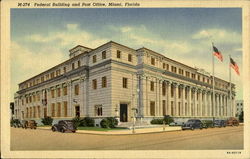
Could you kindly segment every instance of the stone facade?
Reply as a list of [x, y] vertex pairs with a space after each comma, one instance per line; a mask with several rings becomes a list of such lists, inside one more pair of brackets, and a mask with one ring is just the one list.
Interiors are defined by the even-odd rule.
[[[235, 94], [235, 85], [231, 83], [232, 89], [230, 97], [229, 91], [229, 82], [223, 80], [215, 77], [215, 101], [213, 106], [212, 76], [199, 72], [199, 70], [168, 58], [160, 54], [146, 48], [142, 48], [135, 50], [126, 46], [111, 41], [95, 49], [92, 49], [79, 45], [70, 50], [70, 59], [46, 71], [19, 84], [19, 89], [15, 95], [15, 117], [21, 119], [34, 119], [38, 121], [45, 116], [52, 116], [56, 121], [62, 119], [70, 119], [76, 116], [85, 117], [89, 116], [95, 118], [97, 124], [103, 117], [116, 117], [122, 122], [127, 122], [132, 121], [133, 112], [132, 109], [137, 109], [136, 117], [146, 121], [166, 115], [170, 115], [179, 120], [191, 118], [226, 118], [235, 115], [235, 106], [234, 102]], [[232, 100], [229, 100], [231, 96]]]

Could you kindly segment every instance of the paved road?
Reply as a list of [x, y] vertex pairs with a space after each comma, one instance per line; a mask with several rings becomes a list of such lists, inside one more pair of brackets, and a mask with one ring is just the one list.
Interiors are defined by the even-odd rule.
[[11, 150], [193, 150], [236, 149], [243, 149], [243, 125], [238, 127], [214, 128], [193, 131], [189, 130], [182, 131], [168, 132], [149, 134], [127, 135], [112, 136], [110, 135], [95, 135], [74, 133], [64, 133], [54, 132], [47, 130], [36, 130], [17, 128], [11, 128]]

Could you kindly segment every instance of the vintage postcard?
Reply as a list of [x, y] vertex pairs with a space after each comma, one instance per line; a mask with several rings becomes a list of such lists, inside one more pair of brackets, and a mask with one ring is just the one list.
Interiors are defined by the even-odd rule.
[[250, 158], [249, 117], [249, 71], [250, 5], [249, 1], [130, 1], [104, 1], [96, 0], [56, 1], [52, 0], [44, 1], [15, 1], [2, 0], [1, 5], [1, 142], [1, 158], [246, 158]]

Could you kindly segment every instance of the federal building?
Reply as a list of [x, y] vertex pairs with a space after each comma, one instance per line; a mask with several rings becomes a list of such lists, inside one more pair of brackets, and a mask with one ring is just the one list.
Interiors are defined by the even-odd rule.
[[[143, 47], [136, 50], [112, 41], [110, 41], [94, 49], [79, 45], [69, 50], [69, 59], [31, 78], [24, 81], [19, 84], [19, 89], [15, 94], [15, 117], [19, 119], [33, 119], [38, 121], [45, 116], [50, 116], [56, 120], [65, 119], [71, 119], [77, 116], [82, 117], [93, 117], [98, 124], [103, 117], [116, 117], [121, 122], [130, 122], [135, 114], [137, 120], [142, 120], [148, 122], [155, 118], [161, 118], [165, 115], [169, 115], [173, 117], [177, 120], [193, 118], [205, 119], [220, 118], [227, 118], [235, 115], [235, 85], [228, 82], [222, 79], [215, 77], [215, 94], [213, 95], [213, 79], [211, 75], [200, 71], [200, 69], [189, 66], [164, 56], [164, 55]], [[215, 98], [213, 103], [213, 96]]]

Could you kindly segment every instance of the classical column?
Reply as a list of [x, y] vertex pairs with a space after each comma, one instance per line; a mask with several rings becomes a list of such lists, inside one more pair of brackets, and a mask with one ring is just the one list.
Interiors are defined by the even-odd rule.
[[169, 82], [167, 82], [167, 107], [168, 113], [167, 114], [172, 116], [174, 114], [171, 114], [171, 83]]
[[182, 100], [182, 112], [181, 116], [186, 116], [187, 111], [186, 113], [185, 97], [185, 87], [186, 86], [182, 85], [182, 98], [181, 96]]
[[162, 82], [163, 84], [162, 80], [159, 80], [158, 85], [159, 83], [159, 107], [158, 116], [162, 116], [163, 113], [162, 108], [163, 110], [162, 101]]
[[174, 108], [175, 111], [174, 112], [175, 116], [178, 116], [179, 115], [179, 111], [178, 108], [179, 110], [178, 104], [178, 100], [179, 102], [178, 97], [178, 93], [179, 93], [178, 89], [178, 85], [177, 82], [174, 86], [175, 90], [175, 99], [174, 97], [175, 102], [173, 103], [175, 103]]
[[72, 83], [70, 80], [67, 84], [68, 94], [68, 109], [67, 107], [68, 111], [68, 115], [71, 117], [75, 117], [73, 115], [72, 109], [73, 111], [72, 98]]
[[203, 90], [200, 90], [199, 97], [199, 105], [200, 109], [198, 110], [200, 111], [199, 114], [201, 116], [203, 116], [203, 99], [202, 101]]
[[191, 116], [192, 115], [191, 112], [192, 111], [191, 108], [192, 110], [191, 106], [191, 102], [192, 102], [191, 98], [191, 94], [192, 92], [190, 86], [188, 86], [186, 87], [187, 91], [187, 93], [188, 97], [187, 95], [188, 103], [188, 114], [186, 115]]
[[[84, 101], [84, 88], [85, 90], [84, 83], [85, 77], [81, 77], [79, 80], [79, 90], [80, 88], [79, 92], [80, 91], [79, 95], [79, 99], [80, 113], [81, 116], [85, 116], [84, 112], [86, 112], [85, 108], [83, 107], [85, 106]], [[111, 111], [111, 115], [112, 117], [112, 113]]]
[[155, 116], [158, 116], [159, 105], [159, 101], [158, 94], [159, 96], [158, 90], [159, 92], [158, 87], [158, 79], [156, 79], [155, 82]]

